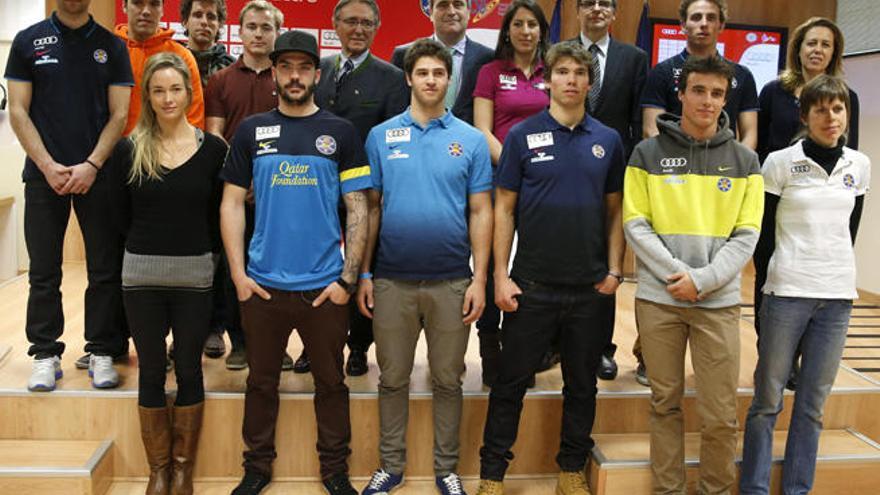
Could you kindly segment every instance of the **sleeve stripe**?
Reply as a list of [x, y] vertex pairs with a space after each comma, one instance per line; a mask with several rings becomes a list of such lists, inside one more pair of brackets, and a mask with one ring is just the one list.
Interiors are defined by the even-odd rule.
[[340, 181], [344, 182], [345, 181], [371, 175], [370, 174], [370, 165], [364, 165], [366, 166], [357, 167], [346, 170], [340, 173]]

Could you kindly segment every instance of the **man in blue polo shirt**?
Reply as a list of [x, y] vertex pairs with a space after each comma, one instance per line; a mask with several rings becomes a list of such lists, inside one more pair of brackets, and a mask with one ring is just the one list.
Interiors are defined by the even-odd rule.
[[[471, 323], [477, 320], [484, 309], [486, 276], [492, 231], [491, 182], [491, 162], [488, 146], [480, 132], [453, 115], [443, 104], [453, 64], [451, 54], [438, 42], [422, 38], [411, 45], [404, 58], [405, 75], [411, 88], [411, 106], [407, 111], [373, 128], [366, 139], [374, 190], [370, 192], [370, 235], [361, 275], [358, 303], [362, 312], [372, 319], [380, 374], [379, 393], [380, 421], [380, 465], [362, 495], [385, 494], [402, 483], [405, 468], [410, 374], [412, 370], [416, 343], [424, 326], [433, 388], [434, 430], [434, 467], [437, 487], [443, 495], [464, 494], [457, 471], [462, 400], [461, 376]], [[378, 237], [375, 283], [370, 272], [370, 255]], [[469, 261], [472, 252], [475, 265], [472, 279]]]
[[[556, 459], [561, 471], [556, 493], [560, 495], [587, 495], [584, 468], [593, 443], [590, 436], [596, 409], [596, 369], [612, 329], [603, 321], [621, 280], [624, 246], [621, 216], [624, 167], [624, 148], [619, 134], [586, 114], [585, 103], [592, 81], [591, 56], [583, 46], [562, 42], [551, 49], [546, 56], [545, 76], [550, 86], [551, 107], [513, 127], [506, 140], [496, 175], [494, 252], [495, 262], [495, 303], [505, 312], [501, 334], [502, 346], [498, 379], [491, 390], [483, 441], [479, 495], [502, 494], [502, 482], [512, 454], [526, 388], [543, 355], [555, 340], [559, 345], [564, 380], [561, 443]], [[507, 270], [515, 230], [519, 240], [511, 273]]]
[[95, 387], [116, 387], [119, 378], [112, 366], [112, 357], [128, 354], [121, 298], [122, 239], [108, 217], [106, 184], [101, 169], [119, 138], [125, 123], [133, 79], [127, 51], [122, 41], [94, 21], [88, 12], [90, 0], [75, 2], [57, 0], [57, 10], [50, 17], [18, 33], [13, 41], [5, 73], [9, 83], [10, 118], [13, 129], [27, 156], [23, 174], [25, 185], [25, 235], [30, 261], [29, 274], [30, 288], [27, 311], [26, 332], [34, 362], [28, 388], [33, 391], [54, 389], [56, 379], [61, 377], [60, 359], [65, 347], [59, 340], [63, 332], [64, 322], [60, 289], [63, 242], [72, 204], [83, 233], [88, 273], [88, 287], [85, 294], [85, 351], [90, 354], [89, 369]]
[[[348, 332], [348, 301], [355, 288], [367, 237], [367, 200], [364, 190], [370, 187], [370, 169], [357, 130], [348, 122], [316, 107], [314, 100], [315, 85], [320, 76], [317, 39], [302, 31], [290, 31], [277, 38], [271, 57], [279, 102], [277, 109], [248, 118], [237, 128], [221, 178], [226, 181], [221, 208], [221, 229], [231, 274], [240, 303], [249, 372], [246, 390], [243, 435], [247, 450], [244, 454], [245, 475], [233, 495], [257, 494], [270, 482], [275, 451], [275, 430], [279, 404], [278, 388], [283, 357], [292, 328], [296, 327], [312, 360], [321, 477], [330, 495], [356, 495], [347, 475], [351, 436], [348, 389], [344, 382], [342, 351]], [[255, 229], [248, 248], [249, 262], [244, 264], [245, 197], [252, 183], [255, 203]], [[344, 261], [340, 251], [341, 240], [338, 211], [341, 196], [347, 211]]]
[[[680, 116], [682, 107], [679, 98], [680, 74], [686, 60], [690, 56], [707, 57], [717, 54], [718, 36], [723, 29], [727, 18], [727, 0], [681, 0], [679, 10], [681, 27], [687, 36], [686, 48], [680, 53], [660, 63], [650, 71], [642, 96], [643, 120], [643, 134], [645, 138], [656, 136], [659, 132], [657, 128], [656, 118], [666, 111]], [[730, 128], [741, 143], [754, 150], [757, 146], [758, 128], [757, 114], [759, 107], [755, 79], [747, 67], [731, 62], [735, 68], [735, 74], [724, 110], [728, 115]]]

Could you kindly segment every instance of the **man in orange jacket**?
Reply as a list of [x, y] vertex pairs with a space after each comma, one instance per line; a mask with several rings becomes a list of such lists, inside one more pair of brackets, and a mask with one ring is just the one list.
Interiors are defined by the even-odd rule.
[[193, 99], [187, 114], [188, 122], [204, 130], [204, 100], [198, 67], [194, 58], [187, 48], [172, 39], [174, 30], [159, 27], [159, 22], [163, 14], [163, 0], [124, 0], [123, 7], [127, 17], [127, 23], [116, 27], [115, 34], [125, 42], [129, 53], [135, 84], [132, 90], [127, 122], [122, 135], [128, 136], [136, 125], [141, 111], [141, 83], [143, 71], [147, 60], [152, 55], [162, 52], [171, 52], [180, 56], [190, 69], [193, 94]]

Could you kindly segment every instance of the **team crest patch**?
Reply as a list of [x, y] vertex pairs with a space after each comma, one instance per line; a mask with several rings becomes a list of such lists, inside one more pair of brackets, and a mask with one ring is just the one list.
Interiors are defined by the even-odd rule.
[[844, 175], [843, 179], [843, 183], [846, 188], [853, 188], [855, 184], [855, 180], [853, 175], [848, 173]]
[[337, 147], [335, 139], [331, 136], [327, 135], [322, 135], [317, 138], [315, 143], [317, 150], [321, 153], [325, 155], [330, 155], [335, 152]]
[[597, 144], [595, 144], [592, 148], [592, 152], [595, 157], [599, 159], [602, 159], [605, 155], [605, 150], [601, 145]]
[[457, 157], [461, 156], [463, 153], [463, 147], [460, 143], [456, 142], [451, 142], [448, 147], [448, 152], [450, 156]]
[[108, 60], [108, 55], [106, 51], [102, 49], [96, 49], [93, 54], [93, 57], [95, 61], [101, 64], [105, 64]]
[[729, 192], [732, 187], [732, 182], [729, 178], [723, 177], [718, 180], [717, 185], [718, 189], [723, 192]]

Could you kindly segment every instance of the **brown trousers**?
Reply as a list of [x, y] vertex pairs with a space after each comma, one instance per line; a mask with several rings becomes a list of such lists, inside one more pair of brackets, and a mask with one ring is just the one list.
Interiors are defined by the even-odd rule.
[[291, 292], [266, 288], [272, 299], [267, 301], [255, 295], [240, 304], [246, 343], [246, 353], [249, 369], [246, 392], [243, 437], [248, 450], [244, 452], [244, 468], [271, 476], [273, 460], [276, 456], [275, 435], [279, 404], [279, 386], [282, 361], [292, 329], [297, 328], [310, 359], [315, 386], [314, 404], [318, 431], [317, 451], [319, 455], [321, 475], [324, 479], [338, 473], [348, 473], [347, 459], [351, 452], [349, 447], [351, 436], [349, 408], [349, 391], [344, 381], [342, 352], [347, 338], [348, 320], [348, 307], [335, 305], [329, 300], [314, 309], [311, 304], [322, 290]]

